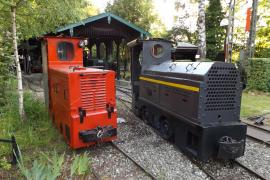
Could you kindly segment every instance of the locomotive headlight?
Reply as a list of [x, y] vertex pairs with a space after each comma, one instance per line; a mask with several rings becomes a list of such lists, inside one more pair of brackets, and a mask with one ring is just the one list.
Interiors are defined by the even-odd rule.
[[80, 40], [78, 44], [78, 45], [80, 48], [84, 48], [86, 44], [84, 40]]

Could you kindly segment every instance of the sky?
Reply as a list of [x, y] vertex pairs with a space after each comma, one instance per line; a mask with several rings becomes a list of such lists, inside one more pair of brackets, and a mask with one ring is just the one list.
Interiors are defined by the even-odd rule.
[[[186, 13], [183, 11], [176, 11], [174, 6], [175, 0], [153, 0], [154, 10], [159, 16], [161, 20], [166, 27], [167, 30], [170, 30], [174, 25], [178, 25], [175, 22], [175, 16], [182, 16]], [[186, 3], [185, 10], [185, 11], [189, 13], [191, 17], [185, 20], [185, 26], [189, 27], [189, 28], [193, 33], [197, 28], [196, 26], [198, 10], [198, 5], [196, 4]], [[244, 28], [245, 24], [245, 20], [246, 14], [245, 16], [246, 10], [246, 0], [240, 0], [241, 6], [242, 7], [239, 12], [236, 13], [235, 18], [235, 26], [242, 27]], [[104, 12], [104, 10], [108, 2], [113, 2], [113, 0], [91, 0], [92, 3], [99, 8], [100, 12]], [[184, 3], [186, 1], [190, 1], [188, 0], [182, 0], [180, 1]], [[222, 0], [223, 5], [225, 5], [225, 0]], [[206, 1], [206, 4], [208, 4], [208, 1]]]
[[[174, 24], [174, 17], [176, 14], [177, 13], [174, 7], [174, 4], [175, 0], [153, 0], [154, 8], [155, 8], [154, 12], [158, 13], [159, 16], [164, 24], [165, 24], [166, 28], [167, 29], [171, 29], [171, 28]], [[113, 0], [91, 0], [95, 6], [96, 6], [101, 10], [99, 11], [104, 12], [104, 10], [108, 2], [113, 2]]]

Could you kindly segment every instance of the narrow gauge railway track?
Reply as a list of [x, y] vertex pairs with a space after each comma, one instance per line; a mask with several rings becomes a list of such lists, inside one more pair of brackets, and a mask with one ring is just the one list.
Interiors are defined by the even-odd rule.
[[[252, 124], [247, 121], [242, 121], [248, 126], [247, 129], [247, 135], [248, 137], [256, 140], [260, 142], [261, 143], [265, 144], [270, 147], [270, 128], [264, 128], [257, 125]], [[124, 87], [118, 86], [117, 89], [118, 90], [123, 93], [130, 97], [131, 97], [131, 93], [130, 95], [131, 89]], [[125, 101], [129, 103], [131, 103], [126, 100], [122, 99], [122, 101]], [[270, 113], [266, 113], [262, 115], [266, 115]]]
[[270, 131], [266, 129], [256, 125], [252, 125], [254, 124], [243, 122], [247, 124], [247, 135], [248, 137], [260, 142], [261, 143], [262, 143], [270, 147]]
[[116, 87], [116, 90], [121, 91], [119, 92], [123, 93], [131, 98], [132, 98], [131, 91], [130, 89], [126, 89], [121, 87]]
[[96, 180], [100, 180], [101, 179], [97, 172], [92, 168], [91, 171], [93, 175]]
[[131, 87], [123, 86], [119, 86], [119, 85], [115, 87], [123, 89], [130, 91], [131, 91]]
[[261, 175], [250, 168], [246, 166], [236, 159], [232, 161], [234, 162], [233, 163], [237, 164], [238, 165], [247, 171], [252, 174], [256, 177], [263, 180], [266, 180], [266, 178]]
[[[210, 179], [214, 180], [218, 179], [209, 172], [204, 169], [203, 168], [201, 165], [196, 162], [197, 161], [192, 158], [192, 157], [188, 157], [189, 159], [192, 163], [197, 165], [199, 169], [205, 173]], [[121, 101], [124, 105], [126, 107], [131, 111], [131, 107], [125, 103], [131, 104], [131, 102], [118, 97], [116, 98]], [[132, 161], [136, 162], [135, 160]], [[154, 179], [156, 179], [155, 177]]]
[[[266, 178], [259, 174], [257, 172], [246, 166], [236, 159], [234, 160], [232, 160], [233, 165], [235, 165], [239, 166], [250, 174], [251, 174], [255, 177], [259, 179], [264, 179], [262, 180], [266, 179]], [[214, 180], [219, 179], [219, 177], [215, 177], [215, 175], [214, 175], [210, 172], [205, 169], [202, 164], [199, 163], [191, 157], [189, 157], [187, 156], [191, 162], [198, 166], [198, 168], [204, 172], [204, 173], [208, 175], [210, 179]], [[131, 101], [129, 101], [125, 99], [118, 97], [116, 98], [121, 101], [124, 105], [126, 107], [131, 111], [131, 106], [130, 108]], [[124, 93], [124, 92], [122, 93], [126, 94], [128, 93]], [[119, 91], [122, 92], [121, 90]]]
[[[113, 148], [115, 149], [121, 154], [129, 160], [130, 160], [132, 164], [133, 164], [147, 176], [151, 179], [155, 180], [159, 178], [155, 176], [155, 175], [150, 172], [144, 167], [140, 164], [135, 161], [131, 156], [129, 156], [127, 152], [118, 146], [116, 142], [108, 142], [108, 146], [109, 145]], [[104, 179], [100, 174], [102, 173], [98, 173], [94, 168], [91, 168], [91, 172], [95, 180], [99, 180]]]
[[144, 166], [136, 162], [136, 161], [133, 157], [129, 156], [127, 152], [118, 146], [116, 142], [111, 142], [112, 146], [114, 147], [119, 151], [126, 157], [130, 160], [146, 174], [152, 179], [155, 180], [159, 178], [145, 168]]

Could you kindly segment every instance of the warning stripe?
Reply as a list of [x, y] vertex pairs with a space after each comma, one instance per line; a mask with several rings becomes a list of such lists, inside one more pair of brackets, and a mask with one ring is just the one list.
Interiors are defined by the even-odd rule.
[[153, 83], [160, 84], [164, 85], [178, 88], [187, 90], [197, 92], [199, 92], [200, 88], [199, 90], [199, 87], [192, 86], [181, 84], [175, 83], [164, 81], [159, 80], [145, 77], [143, 77], [142, 76], [138, 79], [145, 81], [151, 82]]

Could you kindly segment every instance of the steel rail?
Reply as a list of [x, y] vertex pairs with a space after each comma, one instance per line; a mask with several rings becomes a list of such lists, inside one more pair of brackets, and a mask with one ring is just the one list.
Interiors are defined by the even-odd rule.
[[91, 171], [96, 180], [101, 180], [101, 179], [98, 174], [95, 170], [94, 171], [92, 167]]
[[250, 168], [246, 166], [237, 160], [236, 159], [232, 161], [241, 167], [246, 170], [250, 173], [254, 175], [258, 178], [264, 180], [266, 180], [266, 178], [256, 172]]
[[[195, 161], [197, 160], [192, 159], [192, 157], [187, 156], [190, 161], [194, 164], [202, 171], [211, 179], [214, 180], [219, 179], [215, 177], [209, 172], [204, 169], [203, 168], [198, 162]], [[132, 102], [124, 101], [123, 100], [119, 98], [120, 102], [121, 100], [123, 104], [129, 109], [131, 109], [126, 103], [132, 104], [130, 103]], [[154, 128], [153, 130], [158, 134]], [[175, 146], [174, 144], [171, 145]], [[151, 126], [150, 128], [152, 128]]]
[[159, 178], [153, 174], [153, 173], [148, 170], [142, 165], [137, 162], [133, 157], [129, 156], [127, 152], [118, 146], [117, 145], [115, 142], [111, 142], [112, 145], [117, 149], [126, 157], [130, 160], [138, 167], [146, 174], [152, 179], [155, 180]]
[[126, 91], [120, 88], [116, 88], [116, 90], [120, 91], [120, 92], [125, 94], [131, 98], [132, 98], [132, 95], [129, 93], [132, 91]]
[[[114, 147], [115, 147], [123, 154], [135, 164], [142, 170], [150, 177], [152, 178], [150, 179], [158, 179], [158, 177], [157, 177], [153, 174], [147, 170], [146, 169], [146, 168], [141, 165], [138, 163], [137, 163], [135, 159], [128, 155], [128, 153], [124, 150], [122, 149], [118, 146], [117, 145], [115, 142], [111, 142]], [[131, 104], [131, 102], [127, 101], [124, 100], [118, 97], [116, 98], [118, 99], [130, 110], [132, 109], [125, 103], [127, 103]]]
[[[235, 159], [234, 158], [233, 162], [244, 169], [251, 174], [252, 174], [256, 177], [260, 179], [261, 179], [265, 180], [266, 178], [256, 172], [243, 164], [237, 160]], [[189, 156], [187, 156], [190, 161], [194, 164], [202, 171], [213, 180], [219, 179], [216, 177], [211, 173], [204, 169], [202, 165], [201, 165], [195, 160], [191, 157]], [[131, 102], [124, 100], [120, 98], [116, 98], [119, 99], [127, 108], [131, 109], [126, 103], [132, 104], [131, 103]], [[270, 132], [265, 129], [255, 126], [257, 125], [252, 125], [255, 127], [264, 131]], [[261, 140], [260, 140], [261, 142], [265, 143], [267, 142], [265, 142]], [[269, 141], [267, 145], [270, 145]], [[249, 125], [248, 123], [247, 125]]]
[[[270, 142], [268, 141], [266, 141], [257, 137], [247, 133], [246, 135], [248, 135], [246, 136], [260, 143], [268, 146], [269, 148], [270, 146]], [[254, 129], [253, 130], [255, 129], [255, 131], [256, 131], [260, 132], [258, 131], [264, 132], [269, 134], [270, 137], [270, 131], [267, 130], [259, 127], [255, 125], [247, 124], [247, 126], [249, 126]]]
[[[209, 179], [216, 180], [220, 178], [216, 177], [211, 173], [204, 169], [202, 165], [199, 164], [196, 160], [189, 156], [185, 156], [194, 164], [202, 171], [209, 177], [211, 178]], [[172, 145], [176, 146], [173, 144], [172, 144]]]
[[243, 122], [249, 126], [253, 127], [260, 130], [270, 134], [270, 130], [260, 127], [260, 126], [249, 123]]
[[124, 89], [130, 91], [131, 91], [131, 88], [129, 88], [125, 86], [116, 85], [118, 86], [115, 87]]

